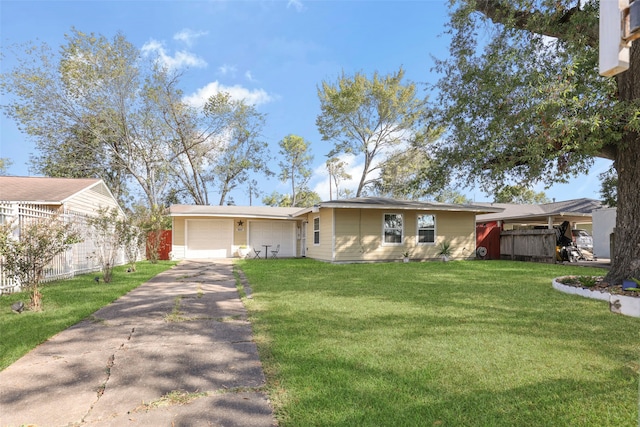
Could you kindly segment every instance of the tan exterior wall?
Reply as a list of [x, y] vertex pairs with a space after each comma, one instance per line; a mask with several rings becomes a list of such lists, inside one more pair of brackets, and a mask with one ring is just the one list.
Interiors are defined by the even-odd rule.
[[[439, 244], [446, 241], [451, 243], [453, 252], [451, 259], [460, 259], [474, 256], [475, 250], [475, 214], [463, 212], [448, 212], [376, 210], [342, 209], [335, 209], [335, 261], [388, 261], [401, 260], [403, 252], [409, 251], [411, 259], [438, 259]], [[403, 244], [383, 244], [383, 225], [385, 213], [403, 214]], [[432, 214], [436, 216], [435, 243], [431, 244], [417, 244], [417, 214]]]
[[[172, 257], [175, 259], [184, 259], [186, 254], [186, 220], [228, 219], [223, 217], [192, 216], [188, 217], [172, 217]], [[248, 245], [248, 235], [250, 224], [262, 221], [274, 221], [274, 219], [261, 219], [241, 217], [233, 217], [233, 242], [231, 250], [234, 257], [239, 257], [239, 249]], [[300, 246], [299, 233], [296, 231], [296, 256], [300, 255]], [[297, 222], [296, 227], [300, 227], [300, 222]], [[241, 221], [242, 225], [237, 224]], [[251, 252], [250, 256], [254, 256]]]
[[184, 259], [185, 257], [186, 242], [185, 239], [185, 225], [186, 223], [185, 218], [179, 217], [172, 217], [172, 250], [171, 257], [174, 259]]
[[[310, 258], [326, 261], [333, 261], [333, 230], [334, 228], [333, 209], [320, 209], [320, 212], [311, 212], [307, 214], [307, 218], [308, 222], [307, 226], [306, 249], [307, 247], [306, 256]], [[319, 235], [320, 239], [320, 244], [314, 244], [314, 218], [320, 218], [320, 231]]]
[[[410, 210], [331, 209], [324, 208], [317, 212], [310, 212], [304, 217], [299, 217], [296, 227], [301, 227], [303, 219], [307, 221], [305, 255], [310, 258], [333, 262], [344, 262], [401, 261], [403, 252], [409, 251], [411, 259], [420, 260], [440, 259], [437, 254], [441, 243], [447, 241], [452, 245], [452, 259], [474, 258], [475, 254], [475, 214], [471, 212], [417, 211]], [[383, 244], [383, 225], [385, 213], [403, 214], [403, 244]], [[436, 241], [432, 244], [417, 244], [417, 214], [433, 214], [436, 218]], [[251, 223], [259, 221], [273, 221], [273, 219], [238, 218], [233, 218], [234, 228], [232, 254], [237, 257], [239, 247], [247, 245], [248, 231]], [[173, 217], [172, 249], [174, 258], [181, 259], [185, 257], [185, 217]], [[313, 222], [316, 217], [320, 219], [320, 244], [314, 244]], [[300, 234], [296, 228], [296, 256], [302, 255]], [[187, 219], [211, 219], [211, 217], [190, 217]], [[239, 221], [243, 222], [242, 226], [237, 225]]]

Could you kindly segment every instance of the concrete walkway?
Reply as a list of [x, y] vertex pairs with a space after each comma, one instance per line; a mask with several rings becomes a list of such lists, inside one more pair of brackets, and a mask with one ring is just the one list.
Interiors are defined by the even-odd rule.
[[263, 388], [265, 380], [250, 325], [236, 289], [231, 260], [187, 261], [159, 275], [111, 304], [96, 312], [92, 317], [58, 334], [0, 373], [0, 426], [27, 426], [274, 426], [276, 422]]

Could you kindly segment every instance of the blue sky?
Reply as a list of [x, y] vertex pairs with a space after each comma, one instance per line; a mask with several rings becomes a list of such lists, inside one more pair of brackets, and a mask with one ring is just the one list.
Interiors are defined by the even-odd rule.
[[[0, 0], [0, 42], [4, 45], [37, 40], [56, 48], [64, 43], [64, 35], [73, 27], [84, 32], [93, 32], [111, 39], [118, 31], [139, 48], [161, 54], [167, 63], [184, 71], [181, 87], [186, 95], [196, 100], [222, 89], [255, 104], [259, 111], [267, 115], [263, 138], [269, 143], [273, 155], [277, 155], [279, 141], [288, 134], [300, 135], [312, 143], [314, 175], [309, 185], [325, 200], [329, 199], [328, 178], [324, 165], [332, 144], [322, 141], [315, 125], [319, 109], [317, 88], [323, 80], [335, 81], [342, 71], [348, 74], [358, 72], [388, 74], [402, 66], [406, 72], [406, 78], [420, 85], [435, 83], [439, 76], [432, 71], [433, 57], [444, 58], [448, 53], [448, 38], [443, 34], [448, 17], [446, 1], [308, 1], [304, 0], [244, 1], [12, 1]], [[22, 176], [31, 175], [27, 162], [35, 146], [28, 136], [21, 134], [13, 122], [2, 116], [0, 120], [0, 157], [7, 157], [14, 161], [8, 173]], [[590, 174], [573, 179], [569, 185], [557, 185], [547, 190], [540, 186], [534, 188], [559, 201], [582, 197], [599, 198], [598, 173], [608, 169], [608, 161], [597, 161]], [[258, 177], [262, 192], [268, 194], [275, 190], [286, 194], [288, 186], [273, 178]], [[342, 184], [355, 189], [361, 170], [358, 158], [349, 158], [354, 182]], [[481, 190], [467, 189], [463, 193], [475, 201], [491, 201]], [[243, 188], [231, 193], [237, 204], [249, 204]], [[11, 68], [12, 62], [8, 59], [1, 64], [3, 72]], [[211, 193], [210, 200], [217, 201], [217, 194]]]

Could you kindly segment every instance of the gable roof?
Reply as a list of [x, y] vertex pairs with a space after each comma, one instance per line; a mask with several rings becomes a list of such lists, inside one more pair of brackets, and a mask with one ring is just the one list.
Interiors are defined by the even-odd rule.
[[504, 208], [503, 212], [478, 215], [477, 222], [503, 221], [509, 223], [538, 223], [547, 224], [549, 217], [553, 217], [555, 221], [566, 220], [575, 222], [584, 221], [589, 221], [594, 210], [600, 209], [604, 206], [601, 201], [593, 199], [583, 198], [542, 204], [515, 204], [487, 203], [486, 205]]
[[88, 178], [84, 179], [70, 178], [30, 177], [0, 176], [0, 200], [4, 201], [21, 202], [30, 202], [40, 204], [62, 204], [70, 198], [77, 194], [101, 183], [101, 179]]
[[311, 208], [307, 208], [297, 213], [298, 216], [320, 208], [336, 208], [377, 209], [402, 210], [421, 210], [438, 211], [461, 212], [473, 212], [477, 214], [494, 213], [501, 212], [503, 208], [495, 206], [482, 205], [476, 204], [456, 204], [433, 202], [406, 200], [402, 200], [378, 197], [361, 197], [355, 198], [326, 201], [320, 203]]

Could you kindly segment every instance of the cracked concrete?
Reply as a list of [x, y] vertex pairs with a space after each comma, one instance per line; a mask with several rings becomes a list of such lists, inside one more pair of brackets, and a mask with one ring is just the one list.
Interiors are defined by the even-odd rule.
[[[153, 279], [81, 322], [53, 337], [0, 373], [0, 426], [36, 425], [41, 426], [179, 426], [271, 426], [276, 424], [268, 399], [263, 390], [265, 379], [244, 307], [239, 298], [230, 260], [209, 260], [205, 261], [186, 261]], [[171, 400], [164, 398], [178, 392], [191, 396], [191, 401], [156, 405], [148, 403]], [[174, 309], [176, 298], [180, 298], [180, 321], [166, 321]]]

